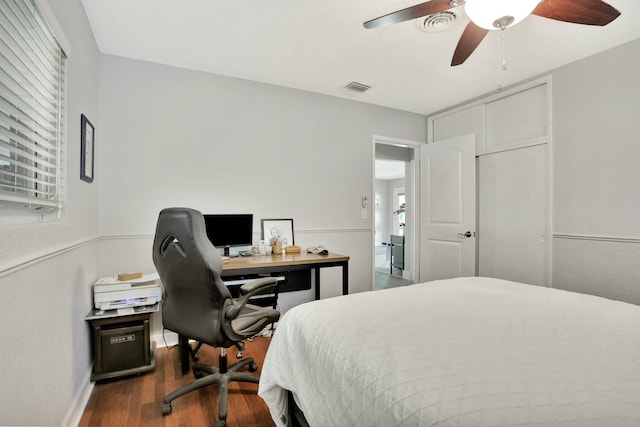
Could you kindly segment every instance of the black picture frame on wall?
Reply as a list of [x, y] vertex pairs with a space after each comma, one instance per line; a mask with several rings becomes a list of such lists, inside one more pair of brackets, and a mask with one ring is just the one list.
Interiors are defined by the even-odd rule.
[[81, 116], [81, 151], [80, 174], [80, 178], [84, 181], [92, 184], [94, 177], [95, 128], [83, 113]]

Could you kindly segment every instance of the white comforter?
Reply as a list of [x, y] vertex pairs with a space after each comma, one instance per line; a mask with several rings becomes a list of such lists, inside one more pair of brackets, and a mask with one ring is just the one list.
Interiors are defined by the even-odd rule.
[[308, 303], [291, 309], [280, 321], [265, 359], [258, 393], [267, 403], [277, 426], [285, 425], [287, 409], [286, 390], [291, 390], [311, 426], [501, 426], [508, 425], [565, 426], [640, 426], [640, 307], [586, 295], [486, 278], [460, 278], [345, 296]]

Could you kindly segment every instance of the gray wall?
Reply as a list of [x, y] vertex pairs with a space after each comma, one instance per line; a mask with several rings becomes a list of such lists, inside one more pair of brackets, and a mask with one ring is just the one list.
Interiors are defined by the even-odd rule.
[[2, 307], [0, 311], [0, 341], [2, 345], [0, 352], [0, 425], [57, 425], [69, 421], [69, 417], [75, 410], [74, 406], [88, 381], [91, 365], [89, 334], [84, 318], [91, 307], [91, 283], [97, 278], [98, 260], [98, 191], [100, 171], [96, 170], [97, 178], [92, 185], [79, 180], [80, 114], [85, 113], [96, 127], [98, 152], [101, 128], [98, 113], [98, 78], [99, 54], [80, 0], [58, 0], [49, 4], [71, 46], [67, 72], [68, 81], [66, 127], [67, 178], [66, 183], [68, 198], [63, 219], [57, 222], [19, 225], [0, 224], [0, 284]]
[[[68, 202], [64, 220], [55, 223], [23, 225], [0, 224], [0, 286], [2, 290], [0, 370], [0, 425], [69, 425], [86, 388], [91, 367], [89, 332], [83, 318], [92, 305], [90, 285], [99, 275], [152, 268], [149, 248], [158, 209], [170, 205], [189, 205], [209, 212], [252, 211], [257, 220], [262, 217], [291, 217], [295, 220], [297, 244], [320, 244], [352, 256], [351, 280], [357, 291], [371, 286], [370, 246], [373, 215], [360, 219], [360, 196], [372, 191], [372, 134], [425, 141], [427, 124], [422, 116], [272, 86], [99, 55], [79, 0], [61, 0], [49, 3], [73, 48], [68, 64], [67, 165]], [[637, 192], [640, 123], [637, 119], [640, 86], [633, 78], [640, 74], [640, 40], [554, 71], [554, 285], [564, 288], [638, 301], [640, 220]], [[96, 179], [92, 185], [79, 180], [79, 124], [81, 112], [88, 116], [96, 128], [97, 158]]]
[[555, 287], [593, 294], [640, 304], [640, 193], [638, 187], [640, 180], [640, 146], [639, 142], [640, 128], [640, 85], [636, 77], [640, 74], [640, 39], [553, 71], [553, 133], [554, 209], [553, 282]]
[[[260, 240], [260, 218], [294, 218], [295, 243], [303, 247], [325, 245], [330, 251], [350, 255], [350, 291], [355, 292], [372, 290], [372, 255], [373, 203], [369, 204], [367, 219], [361, 218], [361, 196], [365, 195], [372, 201], [374, 134], [413, 140], [426, 140], [426, 124], [424, 116], [297, 90], [105, 55], [101, 59], [100, 102], [102, 141], [99, 163], [101, 168], [100, 200], [101, 274], [110, 275], [123, 271], [153, 271], [150, 248], [158, 212], [167, 206], [189, 206], [207, 213], [254, 213], [254, 243]], [[336, 268], [322, 271], [322, 297], [341, 294], [340, 270]], [[280, 300], [283, 311], [295, 303], [314, 298], [312, 292], [300, 295], [283, 294]], [[154, 321], [156, 333], [160, 322]]]

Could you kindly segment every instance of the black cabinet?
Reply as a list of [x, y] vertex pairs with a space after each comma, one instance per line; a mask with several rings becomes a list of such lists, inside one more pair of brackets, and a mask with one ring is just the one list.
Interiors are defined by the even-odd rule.
[[157, 304], [155, 310], [143, 307], [137, 307], [138, 311], [128, 315], [118, 314], [117, 310], [99, 311], [93, 310], [86, 318], [90, 325], [91, 330], [94, 365], [91, 380], [93, 381], [137, 374], [153, 370], [155, 366], [155, 343], [150, 343], [150, 318], [153, 311], [157, 311]]

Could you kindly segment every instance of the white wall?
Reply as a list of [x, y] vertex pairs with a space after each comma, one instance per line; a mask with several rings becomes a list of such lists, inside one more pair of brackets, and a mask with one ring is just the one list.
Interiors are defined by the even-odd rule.
[[553, 71], [554, 197], [554, 246], [553, 281], [555, 287], [594, 294], [640, 304], [640, 192], [637, 187], [640, 180], [640, 147], [638, 143], [640, 132], [639, 107], [640, 89], [637, 78], [640, 73], [640, 39]]
[[80, 114], [85, 113], [96, 127], [96, 142], [99, 157], [102, 130], [98, 114], [98, 78], [99, 54], [80, 0], [58, 0], [49, 4], [71, 46], [67, 70], [68, 90], [67, 94], [66, 135], [67, 174], [66, 185], [68, 198], [64, 219], [58, 222], [21, 225], [0, 224], [0, 286], [3, 307], [0, 311], [0, 371], [0, 425], [58, 425], [70, 422], [75, 410], [83, 410], [74, 407], [88, 382], [91, 366], [90, 334], [84, 318], [91, 307], [91, 285], [97, 277], [98, 259], [98, 188], [101, 177], [100, 169], [96, 168], [96, 179], [92, 185], [79, 180]]
[[[101, 274], [115, 274], [121, 271], [152, 270], [151, 241], [159, 210], [169, 206], [189, 206], [207, 213], [254, 213], [254, 230], [260, 232], [260, 218], [294, 218], [296, 244], [302, 247], [323, 244], [332, 252], [350, 255], [350, 292], [366, 291], [372, 289], [372, 252], [373, 204], [369, 205], [368, 218], [361, 219], [361, 195], [371, 198], [373, 134], [413, 140], [426, 140], [426, 125], [424, 116], [297, 90], [106, 55], [101, 59], [100, 97], [102, 148], [99, 160], [102, 176], [100, 191]], [[339, 295], [340, 276], [333, 280], [329, 271], [322, 273], [322, 296]], [[281, 300], [286, 306], [291, 294], [282, 294]]]

